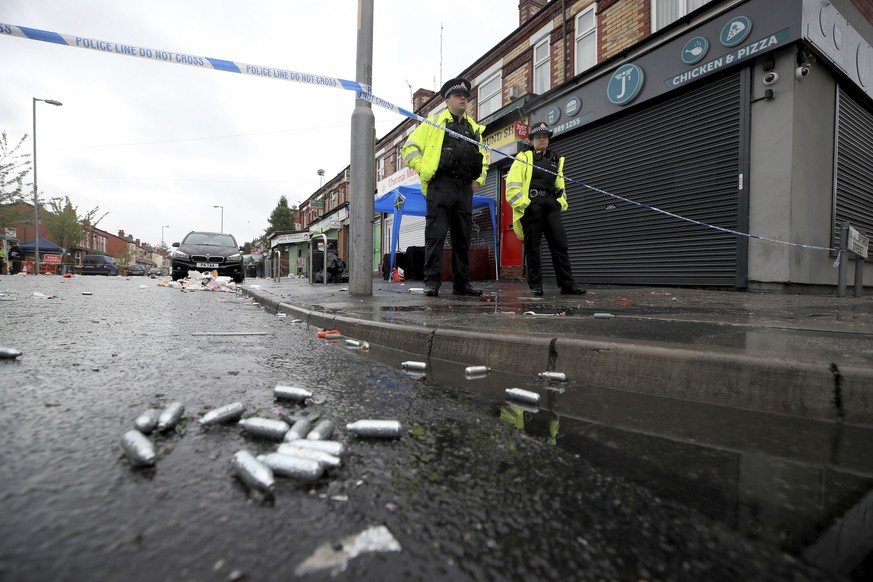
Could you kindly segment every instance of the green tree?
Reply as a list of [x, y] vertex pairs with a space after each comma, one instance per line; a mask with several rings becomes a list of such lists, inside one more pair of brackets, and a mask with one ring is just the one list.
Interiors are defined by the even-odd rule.
[[15, 210], [12, 205], [23, 200], [23, 194], [24, 178], [30, 171], [31, 162], [29, 158], [30, 154], [19, 152], [27, 137], [26, 133], [14, 147], [9, 147], [7, 135], [4, 130], [0, 135], [0, 227], [10, 226], [19, 223], [24, 217], [22, 212]]
[[289, 207], [287, 198], [283, 195], [280, 198], [277, 206], [271, 214], [268, 220], [269, 225], [263, 238], [267, 238], [276, 232], [290, 232], [295, 230], [296, 212]]
[[119, 269], [122, 270], [126, 270], [134, 261], [134, 252], [130, 245], [126, 244], [123, 249], [123, 250], [113, 256]]
[[60, 246], [70, 249], [81, 241], [85, 233], [86, 228], [85, 223], [95, 227], [108, 213], [104, 214], [98, 218], [99, 208], [95, 208], [80, 216], [78, 212], [78, 208], [73, 206], [68, 196], [63, 198], [51, 198], [50, 203], [50, 211], [45, 218], [46, 229], [51, 240]]

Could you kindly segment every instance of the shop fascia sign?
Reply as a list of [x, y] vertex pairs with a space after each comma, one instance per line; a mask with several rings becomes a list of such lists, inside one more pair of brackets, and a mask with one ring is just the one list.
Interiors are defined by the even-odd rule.
[[402, 185], [411, 185], [420, 183], [420, 179], [417, 173], [409, 168], [404, 168], [377, 182], [377, 192], [376, 197], [380, 196]]
[[518, 152], [518, 143], [527, 140], [528, 124], [520, 121], [516, 121], [494, 132], [485, 135], [483, 139], [484, 145], [510, 156], [515, 156]]
[[271, 248], [274, 248], [279, 245], [288, 244], [295, 244], [307, 242], [310, 238], [310, 233], [305, 232], [303, 233], [295, 233], [280, 235], [274, 238], [271, 242]]
[[[654, 98], [687, 84], [796, 41], [800, 39], [800, 20], [799, 5], [787, 0], [759, 0], [745, 3], [716, 17], [701, 25], [617, 67], [573, 92], [562, 95], [532, 113], [531, 123], [546, 121], [557, 135], [618, 112], [624, 107]], [[652, 78], [663, 82], [651, 82]]]

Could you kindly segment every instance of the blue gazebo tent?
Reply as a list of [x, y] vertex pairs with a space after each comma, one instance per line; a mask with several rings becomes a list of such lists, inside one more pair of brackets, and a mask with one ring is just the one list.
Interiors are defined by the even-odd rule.
[[[393, 215], [393, 220], [390, 255], [390, 272], [393, 272], [397, 247], [399, 240], [400, 226], [403, 215], [420, 216], [426, 216], [426, 201], [419, 184], [414, 185], [400, 186], [384, 194], [376, 199], [374, 206], [376, 212], [389, 213]], [[495, 279], [498, 279], [496, 259], [499, 255], [498, 248], [498, 234], [496, 226], [495, 199], [484, 196], [473, 195], [473, 209], [485, 207], [489, 208], [494, 238], [495, 266]]]
[[[42, 237], [39, 237], [39, 247], [40, 253], [66, 253], [66, 249], [55, 244]], [[31, 241], [26, 242], [19, 245], [22, 251], [31, 252], [35, 252], [35, 243], [32, 239]]]

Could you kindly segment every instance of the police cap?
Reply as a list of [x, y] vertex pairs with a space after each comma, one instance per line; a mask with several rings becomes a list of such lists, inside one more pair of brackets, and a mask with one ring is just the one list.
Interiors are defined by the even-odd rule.
[[445, 82], [440, 91], [443, 98], [447, 98], [451, 95], [457, 93], [462, 93], [469, 98], [471, 88], [471, 84], [468, 80], [461, 78], [455, 78]]
[[540, 122], [531, 127], [529, 131], [529, 137], [531, 141], [536, 134], [546, 134], [548, 138], [552, 138], [553, 132], [545, 122]]

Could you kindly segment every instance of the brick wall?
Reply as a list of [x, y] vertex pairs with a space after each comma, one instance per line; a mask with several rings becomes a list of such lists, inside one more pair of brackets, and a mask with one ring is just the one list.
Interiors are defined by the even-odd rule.
[[867, 20], [869, 22], [873, 25], [873, 2], [870, 0], [852, 0], [857, 9]]
[[610, 4], [605, 10], [602, 5], [598, 21], [599, 29], [599, 60], [605, 60], [611, 57], [648, 36], [650, 29], [650, 0], [624, 0]]

